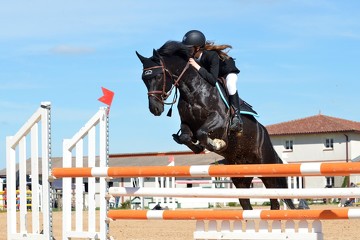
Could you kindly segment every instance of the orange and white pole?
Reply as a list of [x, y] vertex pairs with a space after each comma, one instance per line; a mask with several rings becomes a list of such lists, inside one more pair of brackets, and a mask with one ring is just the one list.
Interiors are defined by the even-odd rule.
[[265, 220], [325, 220], [354, 219], [360, 219], [360, 209], [347, 209], [343, 208], [341, 209], [319, 210], [135, 210], [109, 210], [108, 217], [113, 220], [119, 219], [138, 220], [254, 220], [258, 219]]
[[353, 163], [309, 163], [287, 164], [262, 164], [240, 165], [205, 165], [183, 166], [154, 166], [132, 167], [109, 167], [77, 168], [54, 168], [52, 171], [53, 176], [57, 178], [72, 177], [154, 177], [158, 176], [169, 177], [212, 177], [216, 176], [231, 177], [251, 177], [255, 176], [260, 177], [303, 176], [347, 176], [360, 173], [360, 162], [355, 162]]

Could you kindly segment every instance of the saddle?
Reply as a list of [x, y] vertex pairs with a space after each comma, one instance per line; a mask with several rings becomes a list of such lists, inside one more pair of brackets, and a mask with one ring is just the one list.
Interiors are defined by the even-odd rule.
[[[218, 90], [220, 93], [222, 99], [227, 107], [229, 108], [229, 95], [228, 90], [226, 86], [226, 82], [225, 78], [222, 77], [217, 79], [218, 80], [216, 85]], [[240, 113], [242, 114], [246, 114], [256, 116], [258, 116], [258, 113], [254, 110], [252, 106], [241, 98], [239, 96], [240, 106]], [[230, 107], [231, 113], [232, 116], [234, 113], [233, 109], [231, 108]]]

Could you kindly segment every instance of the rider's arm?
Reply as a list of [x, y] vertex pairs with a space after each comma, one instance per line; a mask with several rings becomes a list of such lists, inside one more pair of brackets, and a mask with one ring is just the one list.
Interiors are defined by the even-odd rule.
[[219, 59], [218, 54], [214, 51], [204, 51], [201, 62], [204, 62], [203, 67], [202, 65], [198, 71], [201, 76], [202, 77], [209, 83], [213, 86], [216, 84], [219, 73]]

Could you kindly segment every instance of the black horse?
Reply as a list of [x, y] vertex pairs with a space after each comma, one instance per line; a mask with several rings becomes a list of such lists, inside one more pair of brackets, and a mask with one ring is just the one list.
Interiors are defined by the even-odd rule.
[[[137, 51], [136, 53], [143, 65], [143, 71], [142, 78], [147, 88], [148, 92], [149, 106], [150, 112], [157, 116], [161, 115], [164, 110], [164, 104], [171, 104], [175, 101], [168, 103], [164, 102], [176, 87], [176, 92], [173, 96], [177, 96], [177, 89], [179, 93], [178, 109], [181, 120], [181, 125], [179, 133], [173, 135], [175, 141], [181, 144], [188, 146], [193, 152], [197, 153], [202, 152], [205, 148], [209, 150], [217, 153], [225, 158], [225, 164], [266, 164], [283, 163], [274, 149], [267, 131], [264, 126], [257, 121], [254, 116], [246, 114], [242, 116], [244, 123], [244, 131], [240, 134], [229, 131], [230, 111], [219, 90], [208, 83], [199, 75], [197, 71], [188, 64], [189, 55], [188, 48], [180, 42], [172, 41], [168, 41], [159, 50], [153, 50], [153, 56], [149, 58], [143, 57]], [[287, 179], [284, 177], [262, 177], [261, 179], [267, 188], [287, 188]], [[253, 177], [239, 178], [232, 178], [234, 185], [238, 188], [250, 188]], [[249, 199], [239, 199], [241, 205], [244, 210], [251, 210], [252, 207]], [[271, 209], [279, 209], [280, 205], [277, 199], [270, 199], [271, 203]], [[289, 208], [294, 209], [294, 204], [289, 198], [284, 200]], [[241, 105], [247, 107], [249, 105]]]

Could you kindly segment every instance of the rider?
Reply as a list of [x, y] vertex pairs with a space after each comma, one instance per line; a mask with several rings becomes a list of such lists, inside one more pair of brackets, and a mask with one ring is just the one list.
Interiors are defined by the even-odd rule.
[[235, 61], [222, 50], [232, 47], [229, 45], [213, 45], [215, 43], [207, 42], [204, 34], [197, 30], [191, 30], [184, 35], [182, 43], [190, 47], [191, 47], [191, 57], [188, 62], [197, 70], [202, 77], [212, 85], [215, 86], [218, 77], [224, 77], [226, 80], [226, 84], [229, 94], [229, 101], [235, 112], [230, 125], [230, 131], [237, 131], [241, 132], [243, 129], [243, 122], [240, 115], [240, 106], [236, 83], [237, 83], [237, 75], [240, 71], [235, 65]]

